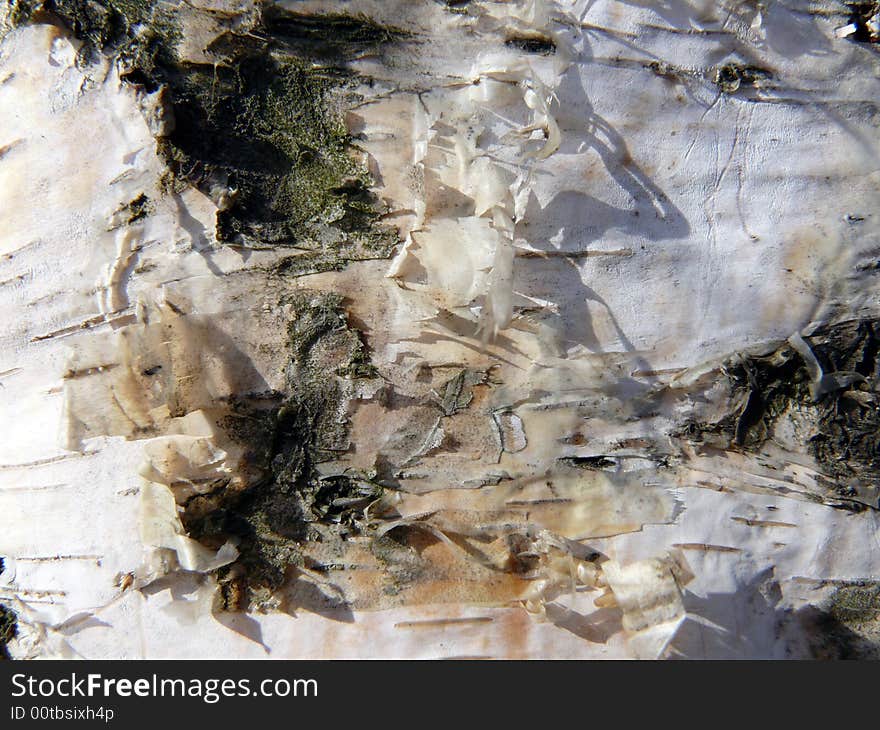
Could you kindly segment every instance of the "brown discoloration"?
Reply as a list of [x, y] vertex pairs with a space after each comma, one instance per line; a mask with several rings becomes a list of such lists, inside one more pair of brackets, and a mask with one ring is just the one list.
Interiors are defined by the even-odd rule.
[[396, 535], [394, 548], [383, 548], [381, 560], [368, 549], [368, 541], [351, 547], [344, 567], [328, 572], [328, 579], [341, 587], [350, 598], [352, 609], [372, 610], [398, 606], [461, 604], [491, 606], [505, 606], [522, 600], [532, 581], [482, 563], [479, 557], [479, 547], [471, 549], [465, 541], [459, 548], [433, 538], [418, 530], [404, 530]]
[[531, 618], [525, 610], [507, 612], [499, 621], [500, 635], [499, 646], [503, 646], [503, 656], [497, 658], [512, 659], [522, 659], [529, 656], [529, 639], [531, 624]]
[[735, 522], [746, 525], [750, 527], [759, 527], [770, 528], [774, 527], [787, 528], [798, 528], [796, 524], [778, 521], [762, 520], [734, 516], [729, 519]]
[[741, 548], [703, 543], [674, 543], [672, 547], [684, 550], [692, 550], [706, 552], [737, 553], [743, 552]]
[[412, 621], [399, 622], [394, 624], [394, 627], [400, 629], [427, 629], [451, 627], [486, 624], [491, 623], [494, 619], [491, 617], [465, 617], [461, 618], [453, 618], [431, 619]]

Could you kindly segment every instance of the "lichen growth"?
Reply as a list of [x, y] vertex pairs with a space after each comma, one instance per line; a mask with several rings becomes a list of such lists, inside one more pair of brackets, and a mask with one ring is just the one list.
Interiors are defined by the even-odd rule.
[[880, 660], [880, 584], [873, 582], [858, 582], [837, 587], [829, 598], [817, 607], [813, 607], [801, 617], [813, 658], [828, 660]]
[[[231, 32], [219, 37], [207, 50], [216, 60], [213, 65], [155, 63], [147, 72], [153, 84], [169, 89], [176, 124], [172, 133], [159, 141], [159, 148], [175, 176], [214, 196], [217, 190], [233, 192], [217, 215], [217, 240], [247, 245], [292, 246], [310, 255], [312, 272], [337, 267], [348, 261], [389, 256], [398, 239], [395, 232], [378, 224], [384, 209], [370, 189], [372, 180], [365, 164], [355, 158], [353, 141], [343, 121], [342, 107], [353, 100], [357, 78], [343, 66], [354, 50], [393, 39], [393, 33], [380, 34], [374, 24], [363, 19], [311, 18], [290, 13], [267, 5], [255, 27], [245, 34]], [[313, 63], [321, 55], [313, 37], [323, 22], [342, 35], [334, 39], [336, 69]]]
[[112, 0], [103, 4], [88, 0], [11, 0], [10, 23], [61, 22], [82, 43], [81, 56], [87, 61], [98, 50], [115, 59], [122, 79], [148, 92], [160, 91], [174, 121], [174, 127], [157, 139], [158, 151], [170, 169], [163, 182], [171, 192], [190, 184], [218, 201], [216, 240], [246, 246], [291, 246], [308, 253], [312, 265], [301, 273], [338, 268], [348, 261], [388, 257], [397, 241], [396, 232], [378, 222], [385, 209], [370, 189], [372, 179], [364, 163], [356, 158], [354, 142], [343, 121], [343, 107], [356, 100], [357, 76], [347, 68], [348, 60], [406, 37], [405, 33], [360, 16], [295, 14], [270, 3], [257, 4], [255, 16], [245, 25], [228, 19], [227, 26], [204, 50], [211, 62], [181, 59], [177, 49], [184, 32], [174, 5], [139, 0]]
[[853, 627], [863, 627], [870, 624], [874, 624], [880, 616], [880, 585], [871, 583], [842, 586], [836, 590], [832, 597], [829, 612], [835, 619], [846, 625]]
[[0, 604], [0, 659], [9, 659], [8, 645], [15, 637], [17, 633], [17, 618], [15, 613], [10, 609]]
[[[341, 14], [303, 15], [264, 1], [239, 15], [211, 14], [211, 28], [219, 29], [198, 58], [185, 58], [180, 49], [195, 8], [138, 0], [10, 0], [12, 24], [51, 22], [63, 25], [80, 41], [80, 62], [87, 65], [98, 52], [114, 60], [121, 79], [163, 111], [161, 125], [150, 126], [167, 169], [161, 184], [170, 195], [192, 185], [217, 202], [216, 240], [245, 247], [290, 247], [294, 252], [275, 267], [274, 276], [288, 277], [340, 268], [352, 261], [389, 257], [397, 241], [397, 232], [380, 224], [384, 208], [370, 189], [373, 181], [344, 122], [344, 109], [358, 100], [358, 83], [370, 83], [353, 72], [348, 62], [366, 54], [376, 55], [408, 37], [405, 32], [364, 17]], [[291, 569], [303, 566], [302, 543], [311, 539], [342, 540], [358, 530], [358, 514], [382, 489], [358, 474], [322, 477], [317, 466], [349, 448], [345, 412], [357, 381], [377, 375], [360, 334], [346, 322], [342, 299], [334, 294], [302, 291], [286, 302], [294, 312], [287, 331], [290, 356], [286, 385], [281, 393], [243, 394], [227, 399], [224, 425], [231, 438], [246, 447], [239, 480], [219, 480], [209, 492], [192, 497], [184, 506], [183, 523], [191, 536], [214, 548], [230, 537], [237, 539], [240, 558], [219, 572], [222, 608], [246, 608], [253, 600], [265, 606], [264, 594], [281, 586]], [[116, 211], [119, 225], [132, 223], [148, 211], [145, 196]]]
[[217, 239], [247, 245], [269, 244], [293, 246], [311, 251], [327, 261], [387, 257], [396, 239], [391, 232], [375, 225], [382, 212], [368, 186], [372, 183], [366, 168], [352, 157], [350, 136], [332, 103], [340, 84], [294, 60], [264, 55], [243, 60], [233, 67], [185, 66], [163, 74], [174, 103], [175, 130], [158, 145], [175, 176], [211, 194], [217, 189], [235, 190], [234, 203], [217, 214]]
[[375, 376], [360, 334], [347, 323], [339, 295], [300, 290], [290, 301], [295, 314], [288, 327], [289, 359], [285, 393], [274, 396], [281, 402], [261, 409], [247, 399], [238, 399], [224, 425], [233, 439], [250, 447], [248, 458], [257, 475], [245, 490], [232, 492], [225, 489], [187, 504], [182, 520], [191, 536], [215, 545], [233, 536], [239, 543], [240, 558], [234, 565], [219, 571], [224, 593], [222, 605], [228, 609], [246, 607], [254, 591], [281, 587], [290, 569], [304, 566], [301, 544], [308, 540], [339, 541], [360, 532], [359, 516], [366, 505], [380, 496], [381, 488], [364, 477], [341, 475], [321, 477], [317, 465], [348, 449], [345, 405], [359, 379]]

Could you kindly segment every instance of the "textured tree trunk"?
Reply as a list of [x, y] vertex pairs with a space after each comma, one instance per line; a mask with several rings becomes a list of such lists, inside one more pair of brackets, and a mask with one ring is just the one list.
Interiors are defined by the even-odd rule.
[[878, 5], [834, 0], [527, 0], [520, 2], [397, 0], [122, 2], [14, 0], [6, 5], [0, 56], [0, 531], [0, 634], [11, 656], [160, 657], [876, 657], [880, 651], [878, 339]]

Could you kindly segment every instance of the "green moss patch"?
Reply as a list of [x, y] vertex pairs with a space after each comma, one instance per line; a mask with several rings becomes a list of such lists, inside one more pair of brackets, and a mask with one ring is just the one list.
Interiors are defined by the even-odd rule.
[[[161, 106], [163, 124], [156, 130], [158, 150], [169, 168], [162, 183], [171, 196], [190, 185], [210, 196], [218, 205], [216, 232], [218, 241], [245, 247], [286, 247], [292, 249], [274, 271], [284, 277], [341, 268], [351, 261], [390, 257], [398, 233], [379, 224], [385, 209], [371, 190], [372, 179], [344, 122], [345, 109], [358, 100], [357, 85], [370, 82], [354, 74], [348, 62], [363, 55], [380, 56], [408, 34], [361, 16], [296, 14], [266, 2], [249, 16], [210, 15], [211, 28], [220, 28], [199, 59], [182, 59], [179, 48], [195, 9], [135, 0], [46, 0], [42, 2], [12, 0], [12, 23], [49, 22], [63, 25], [82, 42], [81, 61], [86, 64], [98, 51], [113, 58], [122, 78]], [[213, 547], [234, 536], [241, 554], [236, 563], [220, 571], [222, 609], [246, 608], [256, 594], [280, 587], [291, 569], [304, 566], [302, 543], [309, 540], [340, 541], [359, 531], [359, 516], [382, 489], [359, 475], [322, 476], [317, 466], [349, 448], [345, 410], [356, 380], [376, 376], [362, 337], [346, 320], [341, 298], [331, 293], [301, 292], [289, 301], [294, 313], [287, 332], [290, 356], [285, 392], [231, 397], [223, 424], [232, 438], [247, 447], [243, 467], [245, 487], [233, 489], [221, 479], [210, 492], [193, 497], [185, 506], [183, 522], [190, 535]], [[121, 225], [145, 215], [149, 201], [143, 196], [119, 211]]]
[[356, 158], [354, 145], [342, 118], [346, 105], [357, 100], [355, 88], [359, 80], [348, 68], [348, 61], [407, 37], [402, 30], [382, 26], [367, 18], [342, 15], [301, 16], [266, 2], [247, 29], [228, 19], [228, 30], [219, 34], [205, 50], [210, 62], [192, 63], [180, 58], [177, 50], [184, 31], [176, 9], [171, 4], [123, 0], [99, 3], [92, 0], [12, 0], [12, 23], [58, 21], [82, 41], [84, 59], [99, 50], [115, 58], [122, 78], [148, 92], [160, 91], [174, 123], [157, 144], [170, 172], [165, 184], [172, 192], [189, 183], [218, 202], [217, 240], [244, 246], [288, 246], [304, 252], [308, 265], [286, 267], [286, 273], [297, 274], [339, 268], [347, 261], [388, 257], [397, 241], [396, 232], [379, 224], [384, 207], [369, 188], [373, 182], [365, 165]]
[[349, 449], [345, 407], [355, 380], [375, 376], [361, 335], [347, 323], [338, 295], [302, 291], [291, 300], [295, 314], [288, 328], [289, 356], [286, 393], [276, 395], [278, 402], [262, 408], [249, 398], [238, 399], [224, 425], [233, 438], [249, 447], [249, 456], [258, 476], [250, 487], [234, 495], [222, 489], [218, 494], [199, 497], [187, 506], [183, 522], [192, 537], [217, 544], [232, 536], [239, 540], [240, 561], [221, 572], [225, 608], [243, 608], [254, 590], [279, 588], [291, 568], [304, 566], [301, 544], [307, 540], [341, 541], [360, 532], [359, 520], [365, 506], [380, 495], [382, 488], [365, 478], [343, 475], [321, 477], [317, 466]]

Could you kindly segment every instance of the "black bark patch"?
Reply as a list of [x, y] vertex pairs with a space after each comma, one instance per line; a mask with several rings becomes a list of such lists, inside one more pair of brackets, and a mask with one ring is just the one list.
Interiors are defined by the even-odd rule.
[[772, 72], [752, 65], [744, 65], [736, 63], [728, 63], [717, 68], [714, 73], [713, 80], [720, 90], [727, 94], [732, 94], [745, 88], [759, 88], [764, 81], [772, 78]]
[[546, 36], [537, 35], [513, 35], [508, 37], [505, 41], [506, 46], [519, 50], [526, 53], [544, 55], [550, 55], [556, 53], [556, 44], [552, 39]]
[[880, 43], [880, 3], [874, 2], [856, 2], [847, 4], [850, 9], [849, 23], [855, 26], [856, 30], [850, 37], [854, 41], [865, 43]]
[[275, 5], [268, 5], [263, 12], [263, 22], [265, 30], [273, 39], [291, 52], [306, 57], [336, 61], [350, 59], [364, 53], [379, 50], [384, 46], [409, 37], [409, 33], [400, 28], [380, 24], [364, 15], [329, 14], [317, 15], [308, 15], [291, 12]]
[[693, 442], [713, 432], [733, 447], [758, 453], [782, 419], [791, 418], [809, 425], [810, 435], [804, 434], [806, 450], [814, 456], [828, 479], [827, 489], [845, 505], [852, 508], [877, 507], [880, 493], [880, 343], [876, 320], [853, 320], [817, 329], [806, 341], [822, 367], [825, 376], [841, 376], [839, 387], [831, 386], [815, 397], [815, 390], [802, 356], [788, 344], [763, 357], [738, 357], [728, 362], [724, 369], [730, 386], [731, 402], [743, 404], [716, 424], [689, 423], [678, 435]]
[[114, 212], [112, 218], [113, 222], [110, 230], [126, 225], [129, 225], [142, 219], [148, 215], [152, 210], [152, 205], [150, 199], [142, 193], [133, 199]]
[[[1, 604], [0, 605], [0, 660], [7, 660], [11, 658], [8, 651], [8, 643], [12, 641], [17, 634], [17, 616], [13, 610]], [[4, 569], [4, 560], [0, 557], [0, 574]]]
[[238, 492], [220, 485], [216, 493], [197, 497], [187, 503], [182, 521], [189, 534], [214, 548], [230, 537], [238, 538], [240, 556], [236, 563], [218, 571], [224, 589], [222, 605], [229, 609], [245, 608], [253, 590], [280, 588], [290, 570], [304, 565], [301, 544], [306, 540], [340, 541], [360, 532], [359, 518], [367, 504], [380, 496], [381, 488], [367, 479], [343, 475], [321, 478], [316, 466], [349, 448], [343, 407], [351, 380], [375, 376], [368, 353], [359, 333], [349, 326], [337, 295], [302, 291], [291, 302], [296, 313], [288, 329], [290, 357], [287, 374], [286, 393], [235, 399], [223, 426], [234, 440], [249, 447], [246, 455], [254, 482]]
[[596, 455], [592, 456], [586, 456], [566, 457], [559, 460], [576, 468], [594, 470], [604, 470], [613, 468], [617, 466], [617, 462], [613, 459], [602, 455]]

